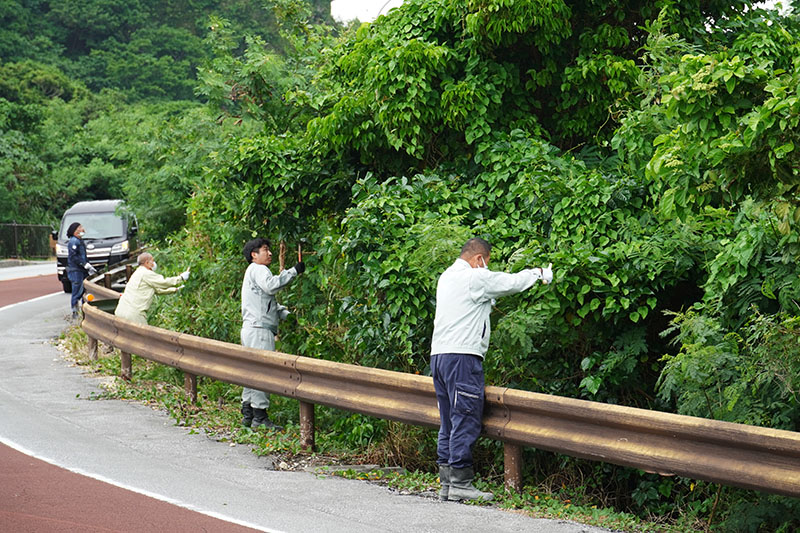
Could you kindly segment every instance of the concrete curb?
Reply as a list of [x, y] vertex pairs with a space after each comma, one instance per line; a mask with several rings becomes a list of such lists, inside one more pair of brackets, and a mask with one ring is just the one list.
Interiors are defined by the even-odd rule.
[[30, 260], [10, 259], [6, 259], [0, 260], [0, 268], [24, 266], [31, 265], [46, 264], [51, 262], [55, 262], [55, 257], [51, 260], [36, 260], [38, 261]]

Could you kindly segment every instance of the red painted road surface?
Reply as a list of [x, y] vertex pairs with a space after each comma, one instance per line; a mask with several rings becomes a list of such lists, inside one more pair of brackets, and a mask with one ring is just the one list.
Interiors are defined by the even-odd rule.
[[79, 533], [112, 532], [201, 532], [205, 531], [252, 532], [252, 529], [211, 517], [62, 469], [0, 445], [0, 532], [74, 532]]
[[[56, 274], [17, 279], [0, 281], [0, 307], [54, 293], [63, 291], [62, 284], [57, 278]], [[67, 307], [64, 314], [70, 310]]]
[[[73, 532], [77, 533], [166, 531], [173, 532], [251, 532], [255, 530], [196, 512], [56, 467], [0, 444], [0, 532]], [[61, 285], [55, 275], [0, 281], [0, 307], [60, 291]]]

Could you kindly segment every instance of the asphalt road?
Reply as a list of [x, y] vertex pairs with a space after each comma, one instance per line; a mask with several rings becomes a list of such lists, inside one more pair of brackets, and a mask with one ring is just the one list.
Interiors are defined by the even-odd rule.
[[[440, 502], [431, 498], [401, 495], [375, 484], [301, 472], [274, 471], [271, 458], [256, 457], [247, 447], [220, 443], [176, 425], [167, 415], [136, 403], [91, 399], [101, 391], [98, 380], [64, 361], [52, 341], [66, 328], [70, 295], [58, 293], [0, 308], [0, 331], [4, 340], [0, 349], [0, 406], [0, 489], [0, 531], [245, 531], [248, 527], [264, 531], [313, 532], [425, 532], [470, 531], [493, 532], [598, 533], [606, 530], [569, 522], [534, 519], [494, 508]], [[49, 289], [52, 281], [43, 277]]]
[[0, 488], [0, 530], [5, 531], [72, 531], [83, 533], [109, 531], [206, 531], [249, 532], [257, 530], [200, 513], [58, 467], [0, 443], [0, 460], [3, 470]]
[[12, 304], [37, 297], [62, 292], [63, 288], [57, 277], [55, 261], [29, 263], [24, 266], [17, 266], [15, 261], [14, 266], [0, 267], [0, 308]]
[[[11, 280], [48, 275], [55, 275], [57, 271], [56, 259], [43, 261], [27, 261], [5, 260], [0, 261], [0, 281], [7, 280]], [[59, 281], [52, 288], [57, 289], [62, 288]]]

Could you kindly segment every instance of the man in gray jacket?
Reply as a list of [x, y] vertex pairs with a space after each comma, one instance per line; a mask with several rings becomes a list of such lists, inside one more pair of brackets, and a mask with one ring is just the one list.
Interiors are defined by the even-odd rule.
[[[245, 259], [250, 263], [245, 272], [241, 293], [241, 306], [243, 323], [241, 331], [242, 346], [267, 350], [275, 350], [275, 336], [278, 331], [278, 323], [289, 315], [288, 309], [278, 303], [275, 297], [276, 293], [287, 285], [298, 275], [304, 272], [305, 266], [303, 262], [299, 262], [292, 268], [285, 270], [274, 276], [268, 267], [272, 260], [269, 239], [257, 238], [246, 243], [243, 251]], [[268, 418], [269, 397], [266, 392], [244, 387], [242, 394], [242, 424], [248, 427], [283, 429]]]
[[491, 310], [496, 298], [521, 292], [531, 287], [538, 279], [547, 284], [553, 280], [552, 267], [528, 269], [515, 274], [488, 271], [491, 247], [487, 241], [478, 237], [469, 239], [463, 247], [459, 258], [439, 278], [436, 297], [436, 310], [431, 350], [431, 367], [440, 415], [437, 451], [441, 485], [440, 500], [492, 500], [493, 494], [477, 490], [472, 483], [474, 476], [472, 448], [480, 434], [484, 400], [484, 376], [482, 362], [489, 346]]

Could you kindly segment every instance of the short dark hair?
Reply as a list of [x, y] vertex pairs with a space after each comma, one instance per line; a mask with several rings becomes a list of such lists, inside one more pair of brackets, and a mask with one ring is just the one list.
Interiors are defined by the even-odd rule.
[[485, 240], [479, 237], [472, 237], [463, 246], [461, 250], [461, 257], [476, 255], [474, 254], [480, 254], [488, 257], [491, 250], [491, 245]]
[[262, 246], [266, 245], [271, 250], [271, 243], [269, 239], [263, 238], [257, 238], [247, 242], [244, 246], [243, 251], [244, 256], [248, 263], [252, 263], [252, 253], [257, 252]]
[[81, 224], [77, 222], [73, 222], [68, 228], [67, 232], [67, 236], [70, 237], [74, 236], [74, 234], [77, 229]]

